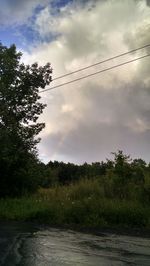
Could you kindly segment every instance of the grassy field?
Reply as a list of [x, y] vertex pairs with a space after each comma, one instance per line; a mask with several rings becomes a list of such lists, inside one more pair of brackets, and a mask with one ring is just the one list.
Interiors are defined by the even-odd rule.
[[96, 228], [106, 227], [113, 228], [141, 228], [150, 229], [150, 208], [148, 204], [143, 204], [137, 200], [129, 199], [131, 200], [106, 197], [104, 187], [100, 185], [97, 179], [91, 180], [82, 180], [78, 183], [67, 186], [60, 186], [48, 189], [41, 189], [34, 195], [20, 198], [12, 199], [9, 198], [0, 200], [0, 220], [31, 221], [41, 222], [49, 225], [66, 226], [74, 226]]

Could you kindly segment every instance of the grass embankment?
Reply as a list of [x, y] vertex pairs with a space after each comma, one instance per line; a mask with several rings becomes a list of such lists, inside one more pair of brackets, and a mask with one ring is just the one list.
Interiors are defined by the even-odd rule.
[[99, 180], [96, 179], [92, 180], [82, 180], [78, 183], [67, 186], [60, 186], [48, 189], [40, 189], [37, 194], [31, 196], [13, 199], [0, 199], [0, 220], [30, 221], [34, 221], [45, 223], [50, 225], [65, 226], [75, 226], [93, 228], [102, 228], [106, 227], [113, 228], [143, 228], [150, 229], [150, 208], [148, 204], [144, 204], [135, 198], [136, 199], [123, 199], [121, 200], [117, 198], [106, 197], [104, 187], [100, 185]]

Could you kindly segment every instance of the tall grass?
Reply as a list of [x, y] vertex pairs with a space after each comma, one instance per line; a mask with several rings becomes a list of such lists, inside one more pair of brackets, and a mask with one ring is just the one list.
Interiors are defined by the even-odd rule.
[[82, 180], [75, 184], [72, 184], [68, 186], [60, 186], [48, 189], [40, 189], [36, 194], [29, 197], [25, 197], [13, 199], [0, 199], [0, 219], [2, 220], [37, 221], [52, 225], [77, 225], [81, 227], [91, 227], [95, 228], [104, 227], [125, 227], [132, 228], [137, 227], [150, 228], [150, 208], [148, 204], [144, 204], [135, 197], [130, 197], [126, 199], [119, 199], [117, 196], [111, 197], [105, 195], [108, 193], [106, 185], [102, 185], [98, 179], [86, 180]]

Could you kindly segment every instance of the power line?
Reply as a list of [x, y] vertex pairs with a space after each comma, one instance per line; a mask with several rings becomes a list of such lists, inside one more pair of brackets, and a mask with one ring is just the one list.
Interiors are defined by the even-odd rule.
[[145, 55], [131, 60], [118, 64], [108, 68], [106, 68], [102, 70], [89, 74], [85, 76], [74, 79], [70, 81], [59, 84], [50, 88], [48, 88], [44, 90], [39, 92], [39, 93], [43, 93], [43, 92], [55, 89], [59, 87], [61, 87], [65, 85], [73, 83], [77, 81], [80, 81], [81, 80], [95, 75], [98, 74], [111, 70], [115, 68], [117, 68], [124, 65], [134, 62], [139, 60], [150, 56], [150, 54], [147, 54]]
[[150, 47], [150, 44], [146, 44], [148, 45], [144, 45], [144, 46], [133, 49], [124, 53], [122, 53], [118, 55], [108, 58], [104, 60], [90, 65], [76, 70], [65, 74], [63, 75], [61, 75], [53, 79], [53, 81], [56, 80], [60, 79], [67, 76], [74, 74], [79, 72], [90, 68], [104, 63], [112, 60], [123, 56], [137, 51], [140, 50], [144, 49], [145, 48]]

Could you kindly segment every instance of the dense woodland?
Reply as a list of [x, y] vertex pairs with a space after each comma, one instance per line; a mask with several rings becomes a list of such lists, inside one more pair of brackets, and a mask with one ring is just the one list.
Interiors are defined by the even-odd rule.
[[[34, 166], [34, 172], [37, 175], [29, 176], [31, 178], [26, 180], [24, 175], [20, 176], [24, 182], [13, 185], [16, 189], [14, 193], [0, 199], [0, 220], [36, 221], [55, 226], [65, 226], [73, 228], [88, 228], [141, 228], [150, 229], [150, 165], [145, 163], [142, 159], [137, 159], [131, 160], [129, 156], [124, 155], [122, 151], [114, 152], [114, 159], [105, 162], [79, 165], [75, 165], [70, 163], [56, 162], [50, 162], [46, 165], [42, 163], [38, 162]], [[19, 187], [20, 184], [24, 186]]]
[[40, 187], [47, 188], [53, 186], [64, 185], [68, 185], [72, 183], [75, 183], [81, 180], [88, 180], [93, 179], [99, 180], [99, 186], [102, 186], [104, 189], [105, 196], [110, 197], [116, 197], [121, 199], [125, 198], [125, 199], [133, 197], [133, 193], [135, 197], [139, 197], [145, 202], [150, 201], [150, 164], [146, 164], [144, 160], [140, 159], [136, 159], [132, 160], [129, 156], [124, 155], [122, 151], [117, 151], [119, 152], [113, 153], [114, 159], [103, 162], [97, 162], [90, 164], [85, 163], [82, 165], [77, 165], [70, 163], [66, 163], [55, 161], [54, 162], [50, 161], [47, 165], [40, 164], [41, 172], [41, 177], [39, 177], [39, 183]]
[[21, 62], [21, 53], [17, 51], [15, 45], [13, 45], [8, 48], [0, 43], [0, 196], [16, 196], [28, 192], [33, 192], [36, 188], [38, 183], [36, 175], [38, 163], [36, 145], [41, 140], [36, 137], [44, 127], [44, 123], [40, 123], [37, 121], [45, 106], [44, 104], [40, 103], [39, 88], [43, 88], [50, 83], [52, 70], [49, 63], [44, 66], [40, 66], [36, 63], [30, 65], [26, 65]]

